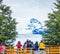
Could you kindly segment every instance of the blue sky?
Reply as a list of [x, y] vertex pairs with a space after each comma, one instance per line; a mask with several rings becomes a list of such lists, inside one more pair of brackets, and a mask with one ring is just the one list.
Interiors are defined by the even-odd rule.
[[26, 27], [27, 29], [27, 25], [28, 25], [31, 18], [35, 18], [38, 19], [44, 26], [44, 21], [48, 19], [48, 13], [52, 12], [52, 9], [54, 9], [54, 4], [52, 4], [56, 1], [54, 0], [4, 0], [4, 2], [3, 0], [4, 4], [8, 5], [8, 7], [9, 5], [12, 11], [12, 17], [15, 18], [16, 18], [16, 20], [18, 23], [16, 27], [17, 27], [17, 30], [19, 34], [26, 34], [31, 33], [31, 30], [25, 30]]

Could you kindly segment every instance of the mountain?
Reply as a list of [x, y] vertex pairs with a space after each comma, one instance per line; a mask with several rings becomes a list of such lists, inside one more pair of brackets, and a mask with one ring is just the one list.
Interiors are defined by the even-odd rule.
[[35, 34], [46, 34], [46, 32], [45, 32], [41, 22], [38, 20], [34, 18], [32, 18], [31, 17], [30, 22], [28, 25], [28, 30], [32, 30], [32, 33]]

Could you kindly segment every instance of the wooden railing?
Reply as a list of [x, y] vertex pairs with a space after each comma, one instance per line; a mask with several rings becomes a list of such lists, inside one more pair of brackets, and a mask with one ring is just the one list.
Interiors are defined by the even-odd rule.
[[33, 54], [33, 50], [31, 48], [27, 49], [17, 49], [11, 48], [6, 50], [6, 54], [18, 54], [16, 53], [23, 54], [31, 54], [32, 53]]
[[[19, 54], [34, 54], [34, 50], [31, 48], [27, 49], [23, 49], [21, 48], [22, 49], [18, 49], [11, 47], [7, 48], [6, 47], [6, 51], [5, 54], [17, 54], [19, 51]], [[60, 54], [60, 46], [46, 46], [46, 49], [45, 47], [46, 54]]]
[[53, 46], [48, 46], [45, 48], [46, 54], [60, 54], [60, 46], [55, 46], [51, 45]]

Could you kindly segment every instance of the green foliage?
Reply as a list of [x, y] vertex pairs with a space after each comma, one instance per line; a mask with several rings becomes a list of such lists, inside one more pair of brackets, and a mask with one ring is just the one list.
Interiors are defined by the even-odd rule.
[[60, 0], [56, 0], [58, 1], [55, 3], [54, 2], [55, 6], [56, 6], [54, 11], [52, 12], [54, 13], [49, 13], [48, 16], [49, 20], [45, 21], [45, 26], [47, 26], [46, 32], [48, 33], [44, 35], [44, 41], [46, 44], [55, 45], [60, 45]]
[[[15, 36], [17, 35], [16, 28], [16, 24], [17, 24], [15, 19], [11, 17], [12, 10], [11, 12], [10, 7], [3, 4], [2, 5], [2, 0], [0, 0], [0, 43], [3, 42], [4, 42], [6, 46], [6, 41], [10, 40], [14, 40]], [[10, 44], [10, 43], [9, 42], [9, 44]]]

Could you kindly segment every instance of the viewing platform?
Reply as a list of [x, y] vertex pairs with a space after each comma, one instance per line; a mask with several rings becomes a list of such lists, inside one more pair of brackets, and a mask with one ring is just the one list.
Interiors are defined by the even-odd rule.
[[[34, 54], [34, 52], [33, 48], [29, 48], [25, 49], [23, 48], [19, 49], [12, 47], [6, 47], [6, 51], [5, 54], [17, 54], [17, 50], [19, 50], [18, 53], [21, 54]], [[46, 54], [60, 54], [60, 46], [57, 46], [53, 45], [55, 46], [52, 45], [50, 46], [46, 46], [45, 48]], [[39, 50], [38, 50], [37, 53], [41, 51]], [[1, 53], [0, 52], [0, 54], [1, 54]]]

